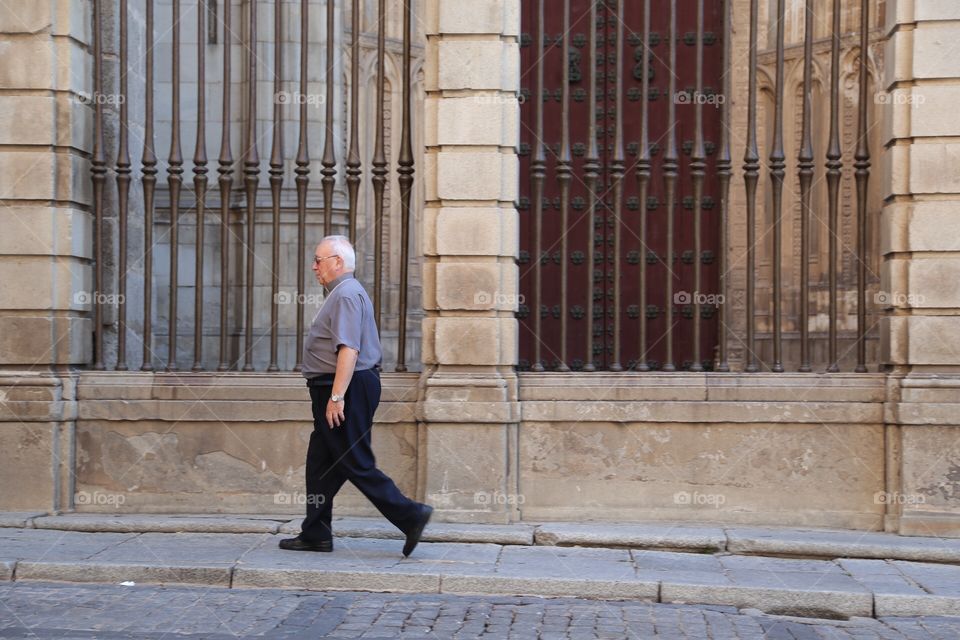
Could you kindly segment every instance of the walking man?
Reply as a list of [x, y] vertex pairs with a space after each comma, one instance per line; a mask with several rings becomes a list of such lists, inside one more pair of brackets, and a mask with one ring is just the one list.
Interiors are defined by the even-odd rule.
[[312, 322], [304, 347], [302, 371], [310, 391], [314, 424], [306, 456], [306, 515], [299, 536], [279, 541], [280, 549], [329, 552], [333, 549], [331, 524], [333, 499], [346, 480], [351, 481], [389, 521], [406, 535], [403, 556], [409, 556], [418, 543], [433, 510], [430, 506], [413, 501], [403, 495], [392, 480], [377, 468], [371, 445], [371, 429], [381, 393], [379, 372], [382, 355], [372, 304], [363, 286], [353, 275], [356, 260], [354, 248], [345, 236], [324, 237], [316, 248], [312, 268], [318, 281], [327, 289], [326, 299]]

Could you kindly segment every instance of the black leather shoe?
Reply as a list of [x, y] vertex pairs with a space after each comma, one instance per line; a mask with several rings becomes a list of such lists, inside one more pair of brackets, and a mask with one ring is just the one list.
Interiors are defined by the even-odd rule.
[[417, 522], [413, 529], [406, 535], [406, 540], [403, 549], [403, 556], [408, 557], [413, 551], [419, 542], [425, 527], [429, 521], [433, 512], [433, 508], [425, 504], [420, 504], [420, 510], [419, 517]]
[[309, 542], [302, 540], [299, 536], [294, 538], [282, 539], [279, 543], [279, 548], [286, 550], [302, 551], [333, 552], [333, 545], [332, 541]]

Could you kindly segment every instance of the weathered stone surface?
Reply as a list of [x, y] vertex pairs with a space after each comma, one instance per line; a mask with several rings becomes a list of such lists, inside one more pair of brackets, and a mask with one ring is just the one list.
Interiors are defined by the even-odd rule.
[[7, 528], [34, 528], [34, 519], [40, 517], [45, 516], [46, 512], [0, 512], [0, 527]]
[[940, 562], [960, 562], [960, 541], [914, 537], [903, 537], [870, 532], [766, 529], [757, 528], [732, 528], [727, 530], [728, 541], [727, 550], [736, 553], [779, 555], [817, 556], [828, 558], [842, 558], [846, 557], [935, 561]]
[[771, 425], [767, 428], [733, 424], [659, 424], [647, 422], [528, 422], [526, 415], [519, 432], [519, 472], [524, 498], [524, 518], [574, 521], [590, 518], [620, 521], [631, 519], [756, 523], [777, 521], [781, 524], [876, 528], [884, 506], [875, 502], [875, 493], [884, 489], [873, 469], [882, 463], [883, 435], [881, 425]]
[[726, 536], [720, 527], [696, 527], [680, 524], [605, 524], [601, 526], [587, 523], [581, 524], [556, 523], [539, 525], [535, 532], [535, 540], [537, 545], [619, 547], [628, 547], [634, 549], [658, 548], [721, 551], [726, 547]]
[[118, 515], [74, 513], [74, 514], [46, 516], [42, 514], [32, 521], [34, 527], [41, 529], [52, 529], [64, 531], [111, 532], [134, 533], [159, 532], [170, 533], [277, 533], [281, 521], [269, 519], [265, 517], [240, 517], [232, 515], [200, 516], [154, 515]]
[[71, 562], [26, 561], [17, 563], [17, 579], [23, 581], [103, 582], [114, 583], [130, 581], [157, 584], [202, 585], [225, 587], [230, 586], [232, 569], [227, 566], [203, 566], [174, 564], [164, 565], [159, 563], [154, 565], [135, 563], [119, 563], [113, 564], [85, 562]]
[[0, 449], [3, 453], [3, 462], [0, 466], [0, 503], [4, 509], [15, 511], [55, 508], [53, 501], [55, 472], [54, 467], [55, 423], [33, 422], [5, 422], [0, 425]]

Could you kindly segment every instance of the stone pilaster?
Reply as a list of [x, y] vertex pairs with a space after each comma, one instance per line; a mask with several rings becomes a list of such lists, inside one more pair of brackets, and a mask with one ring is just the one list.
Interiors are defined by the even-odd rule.
[[75, 405], [74, 381], [66, 373], [70, 367], [90, 360], [92, 325], [88, 315], [92, 288], [91, 193], [88, 157], [92, 148], [91, 123], [91, 6], [89, 0], [10, 0], [0, 5], [0, 43], [4, 52], [0, 72], [0, 253], [0, 280], [3, 284], [0, 309], [0, 447], [5, 452], [0, 479], [0, 510], [60, 509], [71, 505], [73, 490], [72, 458]]
[[882, 90], [888, 91], [885, 140], [880, 176], [885, 198], [882, 220], [882, 289], [887, 295], [888, 312], [882, 331], [883, 357], [898, 373], [888, 406], [888, 436], [899, 459], [894, 459], [893, 489], [901, 496], [893, 506], [888, 527], [916, 535], [960, 535], [960, 140], [957, 136], [956, 110], [960, 99], [960, 4], [935, 0], [896, 0], [887, 7], [887, 62]]
[[425, 13], [427, 40], [425, 85], [426, 201], [423, 230], [424, 261], [423, 387], [419, 412], [421, 423], [420, 492], [447, 519], [503, 521], [515, 518], [522, 500], [516, 478], [517, 384], [513, 369], [517, 356], [518, 271], [517, 266], [518, 219], [514, 204], [518, 188], [519, 88], [519, 0], [427, 0]]

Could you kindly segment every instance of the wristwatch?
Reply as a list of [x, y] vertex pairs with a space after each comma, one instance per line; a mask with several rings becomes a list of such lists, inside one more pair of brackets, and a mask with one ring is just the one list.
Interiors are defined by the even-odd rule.
[[335, 394], [330, 395], [330, 400], [335, 403], [339, 403], [343, 401], [344, 401], [344, 396]]

